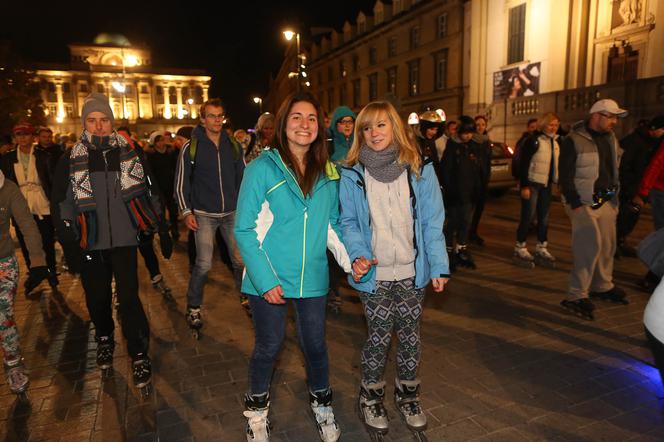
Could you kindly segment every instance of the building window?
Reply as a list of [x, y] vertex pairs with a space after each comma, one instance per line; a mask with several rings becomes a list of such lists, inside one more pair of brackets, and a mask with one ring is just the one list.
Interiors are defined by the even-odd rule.
[[48, 92], [51, 93], [55, 93], [56, 89], [56, 87], [54, 83], [52, 82], [48, 82]]
[[369, 50], [369, 64], [371, 65], [375, 65], [377, 61], [377, 57], [376, 48], [374, 47], [370, 47]]
[[97, 92], [103, 94], [105, 93], [105, 88], [103, 84], [97, 84]]
[[525, 27], [526, 11], [526, 5], [525, 3], [509, 9], [508, 40], [508, 52], [507, 63], [510, 64], [516, 63], [522, 61], [524, 57]]
[[140, 93], [143, 94], [149, 94], [147, 85], [141, 85], [140, 89]]
[[79, 83], [79, 92], [86, 93], [88, 93], [88, 84], [86, 83]]
[[368, 76], [369, 84], [369, 101], [375, 101], [377, 98], [378, 93], [377, 92], [377, 88], [378, 78], [377, 73], [374, 73]]
[[156, 95], [161, 97], [163, 94], [163, 87], [161, 86], [156, 86]]
[[382, 23], [384, 18], [383, 9], [380, 9], [376, 11], [375, 18], [375, 24]]
[[401, 0], [394, 0], [393, 3], [393, 14], [395, 15], [401, 12], [403, 8]]
[[358, 55], [356, 54], [354, 54], [352, 58], [352, 60], [353, 72], [355, 73], [359, 70], [360, 66], [360, 60]]
[[73, 105], [69, 104], [66, 104], [65, 107], [65, 113], [67, 117], [71, 119], [75, 117], [74, 116]]
[[397, 52], [397, 38], [395, 36], [388, 38], [388, 57], [392, 57], [396, 56]]
[[328, 67], [328, 82], [333, 81], [334, 77], [333, 68], [330, 64]]
[[133, 86], [131, 85], [125, 85], [125, 95], [133, 95], [134, 93]]
[[344, 83], [340, 85], [339, 94], [339, 106], [343, 106], [347, 105], [347, 88], [346, 83]]
[[360, 79], [355, 79], [352, 84], [353, 88], [353, 106], [354, 108], [358, 108], [361, 104], [361, 83]]
[[177, 102], [177, 96], [176, 89], [174, 86], [170, 86], [168, 89], [169, 97], [169, 101], [171, 104]]
[[333, 110], [334, 106], [334, 90], [333, 88], [329, 88], [327, 93], [328, 109]]
[[446, 36], [447, 34], [447, 13], [443, 13], [437, 17], [437, 36], [438, 38], [442, 38]]
[[63, 85], [63, 93], [68, 94], [72, 93], [71, 92], [71, 88], [70, 83], [66, 82], [64, 82]]
[[387, 69], [387, 91], [393, 95], [396, 95], [397, 89], [397, 68], [398, 67], [394, 66]]
[[197, 86], [195, 87], [194, 88], [194, 102], [197, 103], [203, 103], [203, 90], [201, 86]]
[[420, 43], [420, 30], [419, 26], [415, 26], [411, 28], [410, 33], [410, 48], [413, 49], [418, 47]]
[[366, 30], [366, 22], [364, 21], [358, 21], [358, 34], [361, 34], [365, 32]]
[[448, 55], [448, 49], [444, 49], [434, 55], [435, 82], [435, 90], [442, 90], [447, 88], [447, 77]]
[[339, 74], [340, 78], [345, 78], [347, 74], [347, 72], [343, 60], [340, 60], [339, 63]]
[[57, 109], [55, 104], [50, 104], [49, 103], [48, 108], [49, 115], [53, 115], [55, 116], [57, 112]]
[[408, 92], [409, 96], [414, 96], [419, 94], [420, 63], [419, 59], [409, 62], [408, 65], [409, 70], [408, 77]]

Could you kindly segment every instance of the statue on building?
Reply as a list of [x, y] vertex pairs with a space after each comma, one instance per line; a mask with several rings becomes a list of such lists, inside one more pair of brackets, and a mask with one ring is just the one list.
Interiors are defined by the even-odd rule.
[[633, 23], [637, 23], [640, 15], [641, 9], [641, 0], [621, 0], [619, 5], [618, 12], [622, 20], [622, 26], [628, 25]]

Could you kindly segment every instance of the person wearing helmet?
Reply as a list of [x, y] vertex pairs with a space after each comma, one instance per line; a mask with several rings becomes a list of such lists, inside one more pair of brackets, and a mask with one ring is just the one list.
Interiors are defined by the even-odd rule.
[[418, 115], [419, 122], [418, 126], [414, 126], [414, 131], [417, 136], [418, 145], [420, 149], [420, 153], [424, 159], [429, 158], [432, 162], [439, 181], [442, 185], [442, 181], [440, 163], [436, 147], [436, 140], [443, 135], [445, 123], [440, 114], [432, 110], [428, 109]]
[[452, 270], [457, 264], [464, 267], [475, 268], [475, 264], [467, 248], [470, 225], [475, 201], [482, 188], [482, 176], [481, 152], [482, 146], [473, 138], [476, 131], [475, 121], [471, 117], [463, 116], [459, 120], [457, 134], [448, 141], [441, 164], [441, 176], [448, 221], [445, 230], [446, 242]]

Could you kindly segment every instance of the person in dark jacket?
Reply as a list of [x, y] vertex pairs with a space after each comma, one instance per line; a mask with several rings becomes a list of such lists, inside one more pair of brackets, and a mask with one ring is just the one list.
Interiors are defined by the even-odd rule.
[[457, 136], [449, 140], [443, 156], [442, 166], [443, 191], [448, 220], [445, 229], [446, 242], [452, 269], [457, 264], [475, 269], [475, 264], [467, 248], [469, 230], [475, 201], [482, 189], [483, 184], [482, 155], [481, 151], [482, 146], [473, 139], [476, 129], [475, 122], [470, 116], [462, 116], [459, 120]]
[[112, 366], [114, 345], [114, 326], [112, 302], [112, 280], [115, 279], [119, 317], [123, 334], [127, 341], [127, 349], [132, 361], [134, 385], [141, 390], [151, 382], [151, 364], [148, 356], [149, 340], [149, 324], [138, 295], [137, 250], [140, 236], [159, 231], [163, 255], [168, 259], [173, 250], [158, 198], [158, 189], [152, 190], [154, 179], [148, 176], [149, 167], [141, 160], [140, 155], [113, 127], [114, 119], [107, 97], [99, 93], [92, 93], [85, 100], [82, 109], [83, 133], [69, 154], [61, 158], [69, 172], [69, 182], [65, 199], [58, 205], [63, 228], [59, 233], [60, 238], [77, 238], [82, 251], [81, 278], [85, 292], [88, 311], [96, 329], [97, 363], [102, 370], [108, 370]]
[[[6, 179], [10, 180], [17, 184], [26, 200], [40, 232], [47, 265], [50, 271], [49, 284], [53, 287], [58, 286], [58, 279], [56, 275], [55, 235], [53, 221], [51, 215], [49, 199], [51, 193], [53, 165], [51, 155], [44, 150], [38, 148], [33, 144], [34, 134], [34, 128], [28, 123], [22, 122], [13, 127], [13, 133], [17, 142], [17, 149], [2, 156], [2, 170]], [[31, 268], [31, 260], [29, 250], [19, 226], [15, 226], [20, 246], [27, 266]]]
[[620, 181], [620, 203], [617, 221], [617, 256], [636, 257], [636, 250], [627, 244], [626, 239], [633, 229], [638, 221], [640, 212], [637, 207], [632, 203], [632, 199], [637, 195], [638, 188], [645, 171], [654, 155], [664, 134], [664, 114], [654, 118], [643, 127], [638, 127], [619, 142], [624, 152], [621, 158], [619, 171]]
[[175, 193], [179, 208], [187, 228], [195, 232], [196, 248], [196, 262], [191, 274], [187, 295], [187, 321], [194, 330], [203, 327], [200, 311], [203, 300], [203, 291], [212, 262], [215, 231], [220, 230], [231, 256], [235, 286], [244, 307], [248, 308], [248, 300], [242, 298], [240, 293], [243, 270], [243, 262], [233, 234], [238, 193], [244, 172], [245, 163], [241, 146], [229, 138], [222, 129], [224, 117], [224, 107], [220, 99], [210, 99], [201, 106], [201, 123], [192, 131], [192, 139], [182, 149], [179, 156], [176, 170]]
[[436, 145], [437, 140], [444, 135], [445, 123], [442, 117], [436, 112], [432, 110], [427, 110], [418, 115], [419, 124], [413, 128], [417, 137], [418, 145], [422, 159], [429, 158], [432, 162], [439, 184], [442, 180], [441, 173], [440, 162]]
[[480, 147], [478, 155], [482, 182], [481, 189], [477, 192], [469, 233], [469, 240], [482, 247], [485, 241], [478, 233], [478, 229], [481, 218], [488, 195], [488, 187], [491, 171], [491, 144], [487, 130], [487, 119], [482, 115], [475, 116], [476, 132], [473, 138]]
[[50, 127], [42, 126], [37, 129], [36, 133], [37, 137], [37, 148], [43, 150], [49, 154], [51, 158], [51, 169], [54, 169], [59, 159], [63, 152], [64, 147], [61, 145], [53, 142], [53, 133]]
[[153, 148], [151, 152], [146, 153], [146, 157], [150, 165], [157, 184], [162, 194], [164, 205], [167, 210], [170, 224], [173, 241], [177, 242], [179, 238], [178, 221], [178, 209], [173, 195], [174, 191], [175, 170], [177, 165], [177, 152], [167, 146], [165, 136], [160, 134], [155, 137]]

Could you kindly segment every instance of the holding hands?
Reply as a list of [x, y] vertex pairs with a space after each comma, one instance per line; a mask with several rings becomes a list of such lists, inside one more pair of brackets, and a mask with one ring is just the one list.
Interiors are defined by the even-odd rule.
[[369, 260], [363, 256], [359, 256], [361, 257], [355, 259], [352, 265], [352, 276], [355, 282], [360, 282], [363, 276], [368, 273], [372, 265], [376, 265], [378, 262], [376, 258]]
[[441, 278], [432, 278], [432, 287], [435, 293], [436, 292], [443, 292], [444, 288], [446, 284], [449, 280], [449, 278], [445, 278], [443, 277]]

